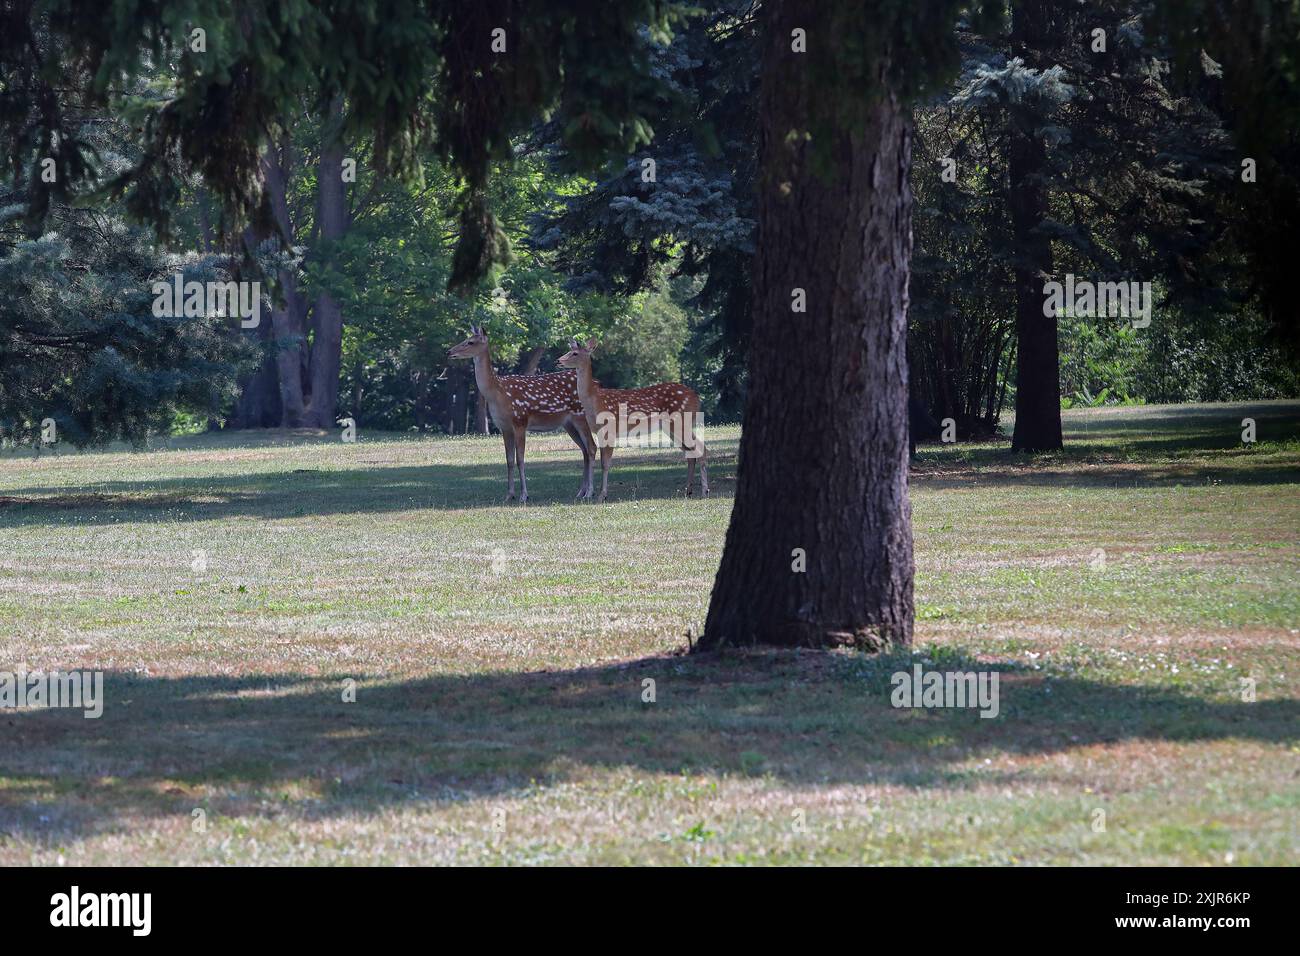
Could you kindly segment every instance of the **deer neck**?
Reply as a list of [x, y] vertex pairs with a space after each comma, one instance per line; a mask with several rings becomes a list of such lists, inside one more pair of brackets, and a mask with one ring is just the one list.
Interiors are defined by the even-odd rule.
[[578, 364], [575, 369], [577, 393], [584, 410], [590, 414], [594, 414], [599, 411], [598, 390], [593, 378], [591, 363], [588, 362]]
[[475, 355], [473, 360], [476, 385], [480, 394], [490, 399], [495, 399], [498, 395], [501, 386], [491, 362], [490, 349], [485, 349], [482, 353]]

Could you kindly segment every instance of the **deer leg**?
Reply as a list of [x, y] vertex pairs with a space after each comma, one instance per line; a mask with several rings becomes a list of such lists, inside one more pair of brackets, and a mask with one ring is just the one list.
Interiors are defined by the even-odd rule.
[[525, 458], [526, 429], [518, 429], [515, 436], [516, 450], [516, 465], [519, 475], [521, 492], [519, 499], [520, 503], [526, 503], [528, 499], [524, 462]]
[[692, 454], [690, 445], [686, 439], [686, 435], [689, 431], [689, 425], [682, 421], [678, 413], [672, 413], [664, 421], [663, 428], [673, 444], [679, 447], [684, 451], [688, 468], [684, 493], [687, 497], [691, 496], [695, 469], [695, 460]]
[[693, 425], [687, 423], [683, 429], [684, 435], [680, 443], [686, 455], [688, 466], [686, 493], [687, 497], [692, 494], [692, 488], [697, 457], [699, 461], [701, 488], [702, 496], [707, 497], [709, 493], [707, 474], [707, 452], [704, 443], [695, 433]]
[[513, 432], [503, 430], [502, 433], [505, 449], [508, 486], [508, 494], [507, 501], [513, 500], [515, 496], [514, 483], [515, 449]]
[[692, 489], [696, 464], [692, 451], [690, 443], [686, 440], [686, 436], [689, 432], [689, 425], [673, 417], [669, 417], [667, 430], [674, 444], [678, 445], [685, 453], [687, 465], [687, 476], [684, 494], [688, 497], [692, 495]]
[[707, 474], [707, 450], [702, 440], [699, 440], [697, 435], [696, 441], [699, 452], [699, 458], [701, 489], [701, 493], [703, 497], [708, 497], [710, 492], [709, 490]]
[[592, 479], [593, 459], [591, 449], [591, 438], [589, 430], [580, 430], [573, 420], [569, 420], [564, 424], [565, 429], [573, 440], [578, 444], [583, 453], [584, 466], [582, 483], [576, 496], [576, 500], [590, 498], [592, 493]]
[[585, 416], [577, 420], [576, 427], [583, 440], [587, 453], [584, 458], [584, 471], [585, 499], [589, 501], [593, 497], [594, 487], [594, 466], [597, 453], [597, 446], [595, 437]]
[[605, 446], [600, 448], [602, 471], [602, 489], [598, 500], [603, 503], [606, 499], [607, 495], [608, 475], [613, 452], [613, 446]]

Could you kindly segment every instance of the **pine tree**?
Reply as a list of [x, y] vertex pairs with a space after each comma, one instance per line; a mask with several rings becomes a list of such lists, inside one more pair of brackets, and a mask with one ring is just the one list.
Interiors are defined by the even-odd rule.
[[126, 225], [119, 217], [52, 204], [46, 212], [56, 227], [37, 239], [23, 237], [22, 196], [10, 191], [0, 213], [0, 287], [6, 291], [0, 298], [0, 430], [6, 440], [38, 445], [54, 440], [80, 445], [101, 444], [118, 438], [141, 444], [151, 432], [169, 431], [178, 412], [215, 413], [234, 393], [236, 375], [248, 352], [235, 318], [156, 316], [151, 286], [155, 281], [225, 281], [224, 261], [216, 256], [171, 256], [159, 252], [147, 230]]
[[[1013, 5], [1013, 30], [972, 37], [964, 77], [922, 140], [921, 193], [928, 208], [917, 230], [923, 253], [913, 315], [926, 331], [914, 356], [935, 411], [974, 427], [983, 403], [984, 427], [992, 427], [1007, 378], [1000, 372], [1002, 335], [988, 311], [1001, 312], [1012, 290], [1017, 333], [1010, 341], [1017, 367], [1015, 448], [1030, 452], [1061, 448], [1058, 320], [1044, 314], [1044, 282], [1071, 274], [1084, 281], [1153, 281], [1160, 291], [1161, 322], [1174, 313], [1212, 318], [1230, 305], [1229, 293], [1240, 284], [1221, 253], [1218, 203], [1232, 190], [1227, 137], [1209, 89], [1181, 96], [1170, 82], [1170, 38], [1160, 35], [1145, 3], [1117, 2], [1082, 7], [1054, 0], [1026, 0]], [[1083, 320], [1119, 335], [1120, 318], [1097, 317]], [[936, 182], [940, 156], [958, 172], [951, 183]]]
[[[578, 194], [558, 197], [560, 210], [536, 215], [533, 225], [532, 246], [552, 254], [552, 262], [570, 276], [569, 288], [627, 295], [653, 286], [667, 269], [675, 277], [694, 277], [700, 282], [689, 304], [707, 317], [697, 324], [687, 352], [711, 372], [711, 390], [716, 392], [715, 414], [722, 420], [737, 420], [743, 408], [746, 353], [751, 325], [750, 273], [754, 249], [758, 125], [757, 104], [761, 22], [753, 0], [721, 0], [689, 18], [668, 48], [650, 45], [647, 53], [664, 90], [659, 112], [651, 118], [656, 132], [654, 142], [631, 157], [616, 159], [592, 187]], [[545, 124], [533, 137], [559, 163], [563, 162], [562, 120]]]

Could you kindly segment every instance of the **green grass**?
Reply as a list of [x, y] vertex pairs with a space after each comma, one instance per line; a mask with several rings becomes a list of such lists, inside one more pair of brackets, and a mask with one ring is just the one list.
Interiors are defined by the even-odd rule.
[[[917, 564], [917, 648], [883, 658], [812, 652], [680, 656], [704, 616], [730, 508], [738, 430], [710, 428], [712, 499], [682, 499], [682, 457], [664, 448], [618, 452], [607, 506], [571, 504], [580, 464], [565, 435], [530, 439], [530, 505], [504, 505], [504, 464], [499, 440], [362, 435], [355, 445], [313, 435], [188, 436], [143, 453], [0, 453], [0, 667], [104, 669], [108, 696], [101, 720], [61, 710], [0, 711], [0, 863], [751, 863], [1294, 864], [1300, 854], [1300, 403], [1072, 410], [1065, 453], [1025, 461], [1000, 444], [922, 447], [912, 484]], [[998, 671], [1002, 714], [892, 709], [888, 676], [918, 659], [944, 669]], [[1260, 441], [1243, 447], [1240, 420], [1256, 417]], [[1241, 678], [1255, 680], [1257, 701], [1242, 701]], [[356, 702], [342, 701], [347, 679], [356, 680]], [[642, 703], [644, 681], [654, 680], [655, 702]]]

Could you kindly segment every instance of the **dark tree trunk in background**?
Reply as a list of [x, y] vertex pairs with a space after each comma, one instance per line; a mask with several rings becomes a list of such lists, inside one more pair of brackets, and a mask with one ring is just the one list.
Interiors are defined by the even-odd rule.
[[[739, 455], [735, 503], [699, 649], [756, 644], [823, 647], [849, 645], [875, 649], [910, 642], [913, 622], [913, 561], [908, 482], [906, 319], [911, 237], [911, 118], [891, 94], [872, 107], [863, 128], [825, 133], [833, 172], [828, 179], [813, 173], [808, 143], [790, 132], [806, 129], [807, 104], [822, 93], [809, 80], [805, 59], [790, 52], [791, 29], [804, 26], [813, 37], [817, 7], [773, 1], [767, 4], [760, 109], [762, 137], [758, 240], [753, 279], [754, 304], [748, 390]], [[806, 290], [807, 312], [792, 312], [793, 289]], [[807, 570], [796, 570], [801, 553]]]
[[433, 423], [430, 397], [433, 386], [434, 378], [430, 372], [415, 372], [416, 396], [413, 406], [413, 414], [416, 427], [420, 433], [427, 431]]
[[472, 392], [473, 374], [472, 366], [467, 363], [459, 363], [447, 369], [442, 409], [438, 419], [448, 435], [467, 432], [469, 411], [468, 406]]
[[[317, 297], [312, 312], [312, 341], [310, 353], [310, 405], [308, 411], [308, 424], [325, 429], [336, 427], [343, 321], [341, 306], [328, 292], [322, 291]], [[338, 129], [342, 114], [341, 104], [336, 102], [331, 108], [318, 166], [318, 205], [317, 220], [320, 244], [325, 256], [331, 255], [333, 245], [346, 234], [349, 225], [346, 195], [342, 175], [344, 148]]]
[[[270, 428], [279, 427], [281, 419], [281, 404], [279, 392], [277, 362], [273, 351], [274, 337], [272, 320], [265, 307], [269, 299], [263, 289], [263, 307], [260, 324], [252, 331], [263, 354], [261, 361], [255, 370], [240, 380], [240, 390], [224, 426], [229, 429]], [[243, 230], [241, 238], [246, 253], [250, 256], [263, 237], [258, 235], [252, 227]], [[239, 334], [247, 334], [241, 329]]]
[[[311, 427], [333, 429], [337, 424], [343, 320], [340, 304], [327, 292], [321, 291], [313, 304], [300, 289], [295, 269], [279, 269], [269, 319], [264, 312], [263, 323], [269, 326], [273, 368], [250, 377], [231, 417], [231, 427], [259, 427], [258, 422], [288, 428]], [[350, 224], [345, 186], [341, 173], [345, 149], [337, 134], [342, 109], [337, 105], [331, 107], [317, 169], [316, 244], [321, 255], [329, 256], [332, 244], [347, 234]], [[261, 171], [270, 209], [283, 241], [292, 245], [299, 239], [301, 223], [294, 223], [287, 200], [293, 159], [291, 142], [287, 135], [263, 153]], [[273, 385], [276, 390], [275, 401], [266, 400], [266, 389]], [[252, 244], [270, 237], [249, 235]]]
[[197, 210], [199, 218], [199, 228], [200, 250], [205, 253], [212, 252], [216, 246], [216, 240], [214, 231], [212, 227], [209, 206], [211, 201], [208, 192], [205, 188], [200, 187], [197, 192]]
[[459, 389], [458, 382], [449, 374], [447, 380], [440, 418], [443, 431], [449, 434], [456, 434], [456, 426], [457, 394]]
[[467, 367], [464, 371], [463, 376], [458, 386], [458, 392], [456, 400], [457, 420], [456, 429], [462, 433], [469, 433], [471, 426], [471, 396], [475, 395], [474, 386], [474, 379], [472, 368]]
[[476, 392], [476, 401], [474, 425], [476, 433], [486, 435], [490, 433], [489, 420], [486, 399], [482, 394]]
[[[253, 373], [243, 380], [240, 394], [227, 421], [227, 427], [233, 429], [278, 427], [281, 420], [281, 412], [277, 370], [275, 356], [268, 351], [260, 365]], [[271, 322], [267, 320], [261, 323], [255, 332], [260, 347], [267, 348], [272, 340]]]
[[[296, 276], [291, 269], [280, 269], [277, 275], [278, 287], [271, 313], [271, 322], [275, 348], [274, 354], [279, 387], [282, 427], [297, 428], [307, 424], [304, 393], [303, 354], [306, 347], [306, 301], [298, 288]], [[261, 166], [272, 213], [285, 242], [294, 242], [294, 232], [288, 209], [286, 192], [288, 177], [287, 165], [289, 147], [287, 137], [280, 149], [269, 148], [263, 156]]]
[[516, 374], [531, 375], [537, 372], [541, 360], [545, 353], [545, 347], [537, 346], [521, 354], [516, 366]]
[[[1048, 214], [1048, 195], [1045, 177], [1048, 171], [1046, 145], [1029, 120], [1013, 115], [1010, 125], [1009, 198], [1017, 263], [1013, 276], [1016, 290], [1017, 368], [1016, 414], [1012, 450], [1032, 452], [1059, 450], [1063, 447], [1060, 407], [1059, 353], [1057, 317], [1043, 316], [1044, 284], [1052, 275], [1053, 259], [1050, 240], [1038, 231]], [[1032, 51], [1048, 41], [1052, 28], [1052, 0], [1021, 0], [1013, 6], [1012, 45], [1030, 66], [1036, 66]]]

